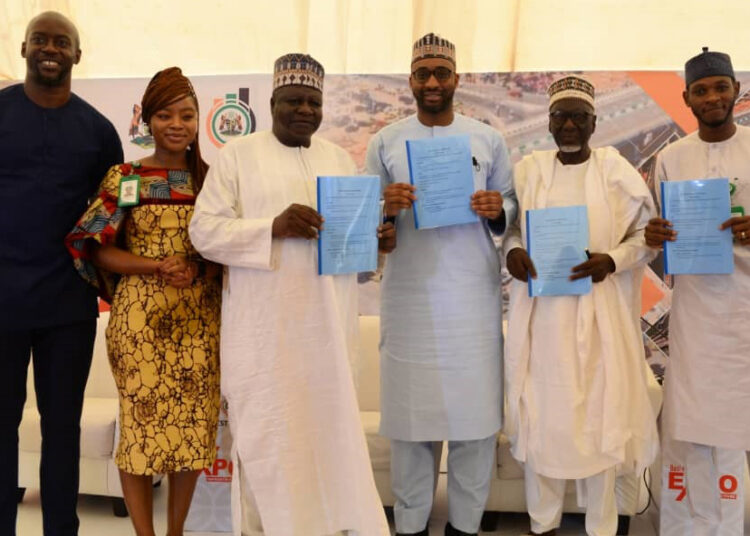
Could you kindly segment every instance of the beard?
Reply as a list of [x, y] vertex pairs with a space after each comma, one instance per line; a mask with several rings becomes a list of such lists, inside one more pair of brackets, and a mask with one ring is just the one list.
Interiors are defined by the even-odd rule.
[[60, 71], [53, 76], [47, 76], [42, 73], [35, 59], [27, 63], [27, 69], [30, 73], [32, 78], [37, 84], [48, 87], [57, 87], [63, 84], [70, 75], [72, 69], [71, 65], [60, 64]]
[[[417, 107], [421, 110], [435, 114], [439, 113], [451, 108], [454, 92], [453, 90], [449, 91], [444, 89], [427, 91], [423, 89], [413, 91], [414, 97], [417, 103]], [[435, 104], [425, 104], [425, 96], [428, 95], [438, 94], [442, 97], [441, 101]]]
[[580, 144], [572, 145], [574, 144], [564, 144], [566, 145], [561, 145], [558, 147], [560, 152], [565, 153], [576, 153], [581, 151], [582, 149], [582, 145]]
[[62, 85], [67, 75], [68, 74], [64, 72], [60, 72], [58, 76], [52, 77], [45, 77], [39, 73], [35, 73], [35, 81], [41, 85], [49, 87], [57, 87]]
[[729, 107], [725, 116], [721, 119], [710, 121], [705, 120], [695, 109], [691, 107], [691, 110], [693, 114], [700, 123], [711, 128], [716, 128], [720, 127], [728, 122], [732, 117], [735, 101], [733, 101]]

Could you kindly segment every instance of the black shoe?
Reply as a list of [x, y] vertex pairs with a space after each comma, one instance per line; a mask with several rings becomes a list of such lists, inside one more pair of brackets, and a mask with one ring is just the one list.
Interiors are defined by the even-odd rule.
[[429, 536], [429, 532], [428, 527], [425, 527], [425, 529], [417, 533], [402, 533], [396, 532], [395, 536]]
[[478, 533], [470, 533], [464, 532], [455, 528], [448, 522], [445, 527], [445, 533], [444, 531], [445, 536], [478, 536]]

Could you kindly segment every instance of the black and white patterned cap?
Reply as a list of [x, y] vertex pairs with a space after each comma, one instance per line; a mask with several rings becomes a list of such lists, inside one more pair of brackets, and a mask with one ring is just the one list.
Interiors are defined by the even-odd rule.
[[412, 59], [412, 64], [417, 61], [429, 58], [440, 58], [450, 60], [455, 66], [456, 58], [455, 47], [453, 43], [433, 33], [429, 33], [416, 41], [413, 46]]
[[323, 91], [324, 68], [320, 63], [309, 55], [300, 53], [291, 53], [282, 56], [276, 60], [274, 66], [273, 89], [275, 90], [281, 87], [293, 85], [299, 85], [306, 86]]
[[574, 75], [569, 75], [554, 81], [549, 87], [547, 91], [550, 100], [549, 105], [550, 107], [556, 102], [562, 99], [570, 98], [574, 98], [582, 100], [594, 107], [594, 101], [595, 89], [592, 83], [588, 80], [580, 76]]

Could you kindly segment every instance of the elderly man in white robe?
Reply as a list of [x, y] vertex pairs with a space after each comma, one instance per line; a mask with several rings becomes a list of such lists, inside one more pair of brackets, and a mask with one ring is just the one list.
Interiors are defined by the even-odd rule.
[[[391, 243], [382, 283], [381, 324], [381, 434], [391, 439], [391, 474], [397, 535], [426, 535], [442, 441], [448, 441], [448, 519], [445, 535], [458, 536], [477, 533], [489, 491], [497, 434], [502, 424], [502, 359], [500, 262], [490, 234], [502, 234], [506, 219], [513, 220], [516, 208], [507, 149], [500, 133], [482, 122], [454, 113], [453, 95], [458, 83], [453, 43], [429, 33], [414, 43], [409, 83], [417, 104], [417, 113], [381, 130], [368, 144], [367, 170], [382, 177], [385, 216], [395, 222], [395, 243]], [[405, 141], [468, 134], [474, 163], [474, 194], [465, 201], [480, 217], [477, 223], [416, 230], [411, 206], [420, 193], [410, 184]]]
[[[732, 111], [740, 89], [728, 54], [704, 50], [686, 63], [684, 101], [698, 120], [698, 130], [663, 149], [656, 159], [656, 192], [660, 192], [660, 182], [726, 177], [730, 179], [731, 218], [722, 223], [722, 228], [731, 229], [734, 239], [734, 272], [730, 274], [675, 275], [670, 324], [670, 356], [666, 373], [663, 424], [665, 461], [684, 470], [674, 478], [685, 487], [686, 493], [665, 481], [662, 504], [671, 503], [661, 524], [662, 534], [740, 534], [743, 522], [742, 486], [744, 478], [745, 451], [750, 450], [750, 331], [742, 320], [750, 317], [750, 197], [750, 128], [735, 124]], [[680, 241], [668, 220], [653, 218], [645, 230], [647, 245], [657, 249], [666, 241]], [[675, 504], [675, 493], [682, 499]]]
[[[586, 533], [592, 536], [608, 536], [616, 534], [615, 476], [617, 471], [641, 471], [652, 462], [659, 448], [654, 415], [647, 394], [647, 368], [639, 325], [641, 280], [644, 266], [654, 255], [643, 243], [643, 231], [655, 208], [649, 190], [639, 173], [612, 147], [591, 149], [588, 142], [595, 128], [594, 85], [579, 76], [566, 76], [549, 87], [550, 103], [549, 129], [559, 150], [532, 152], [514, 167], [514, 183], [519, 202], [519, 219], [510, 226], [504, 242], [508, 269], [513, 277], [505, 358], [507, 402], [506, 432], [510, 438], [513, 456], [524, 464], [526, 495], [532, 534], [553, 534], [560, 524], [566, 479], [579, 481], [579, 502], [586, 504]], [[527, 281], [537, 273], [527, 250], [525, 210], [586, 205], [589, 224], [589, 260], [572, 268], [570, 280], [591, 277], [593, 284], [590, 294], [529, 297]]]
[[315, 177], [322, 175], [352, 175], [357, 172], [351, 157], [341, 148], [313, 135], [322, 120], [323, 67], [309, 55], [288, 54], [275, 61], [271, 106], [273, 130], [255, 133], [225, 145], [208, 174], [190, 225], [191, 240], [204, 257], [225, 265], [221, 335], [221, 389], [227, 400], [235, 466], [232, 494], [233, 525], [235, 535], [320, 536], [343, 533], [360, 536], [385, 536], [390, 533], [375, 485], [358, 410], [350, 363], [356, 352], [357, 308], [356, 274], [317, 276], [317, 234], [324, 221], [316, 210]]

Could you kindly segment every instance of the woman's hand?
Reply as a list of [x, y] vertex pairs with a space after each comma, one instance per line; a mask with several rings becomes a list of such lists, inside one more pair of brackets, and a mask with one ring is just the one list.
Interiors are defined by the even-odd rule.
[[173, 255], [161, 261], [157, 272], [164, 280], [169, 285], [178, 288], [186, 288], [191, 285], [198, 272], [198, 267], [196, 262], [190, 261], [185, 257], [181, 255]]

